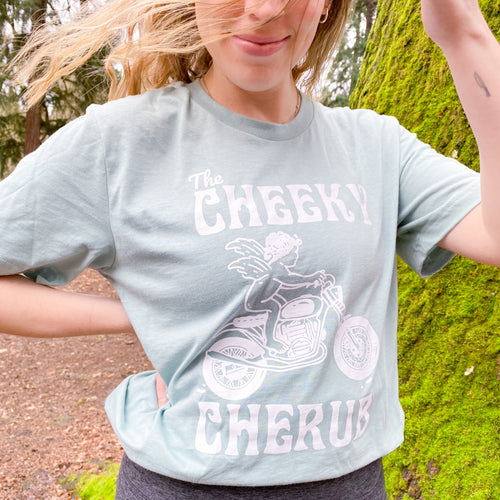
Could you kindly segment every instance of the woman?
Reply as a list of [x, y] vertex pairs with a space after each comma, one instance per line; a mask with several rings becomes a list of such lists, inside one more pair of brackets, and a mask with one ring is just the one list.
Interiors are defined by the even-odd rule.
[[[493, 265], [500, 265], [500, 171], [498, 165], [500, 49], [481, 14], [476, 0], [422, 0], [422, 15], [427, 32], [444, 51], [481, 152], [481, 176], [437, 154], [389, 118], [365, 110], [325, 109], [295, 87], [301, 76], [310, 90], [342, 31], [351, 2], [347, 0], [244, 1], [183, 3], [113, 0], [72, 27], [34, 38], [26, 53], [39, 46], [23, 74], [32, 75], [43, 62], [44, 70], [27, 94], [34, 103], [52, 83], [112, 38], [116, 45], [107, 63], [113, 79], [113, 62], [122, 64], [122, 80], [112, 85], [112, 97], [140, 94], [89, 108], [87, 114], [60, 130], [0, 184], [2, 245], [0, 255], [0, 331], [19, 335], [62, 336], [135, 331], [158, 374], [149, 372], [127, 378], [107, 399], [108, 416], [125, 450], [116, 493], [118, 499], [307, 497], [354, 499], [386, 499], [380, 458], [402, 443], [404, 417], [398, 401], [396, 354], [396, 251], [423, 277], [438, 271], [456, 253]], [[42, 286], [65, 283], [87, 267], [98, 269], [117, 288], [121, 301], [68, 294]], [[271, 234], [281, 234], [280, 241], [300, 240], [300, 259], [270, 266], [264, 251]], [[272, 295], [276, 308], [253, 310], [245, 304], [263, 304]], [[309, 291], [303, 282], [310, 276], [319, 276]], [[298, 286], [274, 287], [292, 279]], [[126, 39], [115, 39], [118, 29], [125, 30]], [[249, 297], [252, 287], [260, 297]], [[268, 341], [280, 346], [269, 350]]]

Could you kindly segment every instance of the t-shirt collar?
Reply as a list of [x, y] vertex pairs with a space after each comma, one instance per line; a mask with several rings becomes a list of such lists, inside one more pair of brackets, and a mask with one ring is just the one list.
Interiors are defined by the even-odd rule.
[[223, 106], [211, 98], [202, 87], [199, 80], [188, 85], [193, 101], [201, 106], [219, 120], [227, 125], [263, 139], [274, 141], [288, 140], [298, 136], [307, 129], [312, 121], [314, 114], [314, 106], [312, 101], [305, 95], [301, 93], [302, 100], [300, 109], [296, 116], [291, 122], [284, 124], [279, 124], [262, 121], [244, 116], [234, 112]]

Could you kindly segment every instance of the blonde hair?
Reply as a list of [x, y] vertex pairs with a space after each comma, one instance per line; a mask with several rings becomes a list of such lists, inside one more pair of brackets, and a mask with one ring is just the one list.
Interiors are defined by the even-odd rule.
[[[58, 79], [71, 73], [104, 47], [109, 52], [103, 64], [110, 79], [109, 99], [113, 99], [142, 93], [153, 88], [161, 88], [178, 81], [188, 83], [203, 76], [211, 66], [212, 60], [199, 35], [195, 13], [195, 0], [108, 0], [103, 6], [95, 7], [88, 0], [76, 20], [55, 27], [49, 23], [34, 33], [14, 61], [13, 66], [20, 66], [19, 77], [21, 81], [30, 82], [24, 96], [28, 106], [37, 103]], [[319, 25], [315, 37], [306, 55], [293, 70], [292, 75], [296, 83], [300, 80], [305, 91], [312, 94], [318, 82], [325, 64], [329, 60], [343, 33], [350, 13], [353, 0], [332, 0], [327, 21]], [[211, 12], [211, 18], [226, 7], [237, 4], [239, 0], [230, 0], [217, 5]], [[221, 29], [219, 38], [232, 34]]]

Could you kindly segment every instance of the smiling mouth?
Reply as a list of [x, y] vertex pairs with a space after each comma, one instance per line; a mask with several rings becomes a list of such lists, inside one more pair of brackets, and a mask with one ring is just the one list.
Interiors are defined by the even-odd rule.
[[245, 34], [241, 35], [234, 35], [237, 37], [245, 41], [246, 41], [260, 45], [263, 45], [277, 43], [281, 42], [287, 38], [288, 37], [274, 38], [269, 37], [267, 38], [249, 35], [243, 35]]
[[287, 36], [280, 38], [266, 38], [249, 35], [234, 35], [233, 39], [235, 43], [241, 50], [249, 55], [260, 57], [269, 56], [277, 52], [286, 44], [289, 37]]

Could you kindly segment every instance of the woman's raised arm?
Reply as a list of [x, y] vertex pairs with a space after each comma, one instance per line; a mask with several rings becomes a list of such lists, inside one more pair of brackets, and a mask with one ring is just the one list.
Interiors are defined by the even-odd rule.
[[124, 309], [122, 304], [118, 299], [67, 292], [37, 284], [22, 276], [5, 276], [0, 278], [0, 333], [32, 337], [59, 337], [121, 333], [128, 333], [133, 332], [133, 328]]
[[421, 0], [423, 24], [428, 34], [441, 48], [449, 64], [460, 99], [479, 147], [481, 176], [481, 204], [467, 216], [440, 242], [440, 246], [478, 261], [500, 266], [500, 68], [500, 45], [489, 28], [480, 10], [477, 0]]

